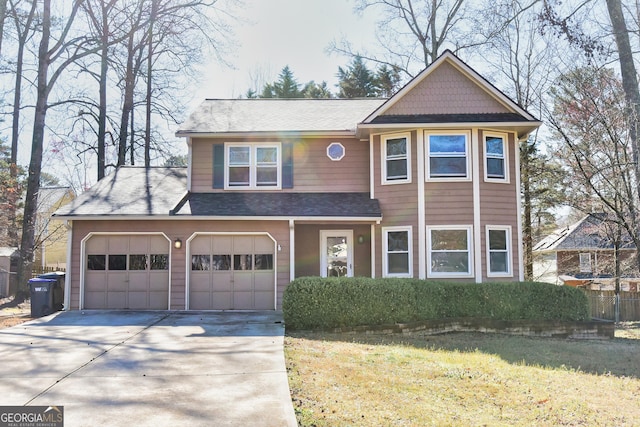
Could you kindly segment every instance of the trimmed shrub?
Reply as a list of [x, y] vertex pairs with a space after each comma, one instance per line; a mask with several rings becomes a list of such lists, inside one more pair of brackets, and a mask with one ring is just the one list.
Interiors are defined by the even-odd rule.
[[486, 283], [481, 284], [434, 281], [425, 281], [416, 279], [330, 278], [308, 277], [294, 280], [286, 289], [283, 300], [284, 320], [288, 329], [323, 329], [349, 326], [394, 324], [423, 320], [470, 317], [503, 320], [585, 320], [589, 318], [587, 296], [578, 289], [534, 282]]

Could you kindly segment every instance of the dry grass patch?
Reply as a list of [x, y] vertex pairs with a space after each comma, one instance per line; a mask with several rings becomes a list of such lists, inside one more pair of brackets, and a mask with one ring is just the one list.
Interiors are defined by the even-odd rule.
[[340, 335], [321, 333], [294, 333], [285, 338], [285, 350], [294, 405], [301, 426], [358, 426], [493, 425], [551, 425], [619, 426], [640, 424], [640, 340], [620, 339], [605, 341], [575, 341], [464, 333], [427, 337]]

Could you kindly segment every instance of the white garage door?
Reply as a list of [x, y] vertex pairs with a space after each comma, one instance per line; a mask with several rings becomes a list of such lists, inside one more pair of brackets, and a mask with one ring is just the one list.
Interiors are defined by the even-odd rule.
[[191, 262], [189, 288], [189, 308], [193, 310], [275, 310], [275, 297], [274, 242], [270, 237], [262, 235], [201, 235], [194, 238], [190, 243]]
[[163, 235], [96, 235], [87, 240], [85, 246], [84, 307], [88, 309], [167, 309], [169, 290], [169, 253], [170, 243]]

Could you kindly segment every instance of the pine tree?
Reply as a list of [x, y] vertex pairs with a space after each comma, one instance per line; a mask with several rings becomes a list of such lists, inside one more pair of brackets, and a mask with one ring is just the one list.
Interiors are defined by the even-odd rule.
[[339, 90], [338, 98], [355, 98], [374, 97], [378, 95], [378, 89], [376, 83], [376, 75], [370, 70], [369, 70], [361, 57], [356, 56], [346, 69], [339, 67], [337, 76], [339, 80], [338, 86]]

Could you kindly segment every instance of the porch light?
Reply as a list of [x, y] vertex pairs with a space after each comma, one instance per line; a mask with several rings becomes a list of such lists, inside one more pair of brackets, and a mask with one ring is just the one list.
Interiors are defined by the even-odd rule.
[[174, 248], [177, 249], [181, 249], [182, 245], [182, 242], [180, 238], [176, 238], [174, 241]]
[[365, 239], [364, 235], [359, 235], [357, 238], [357, 240], [359, 244], [363, 244], [365, 240]]

